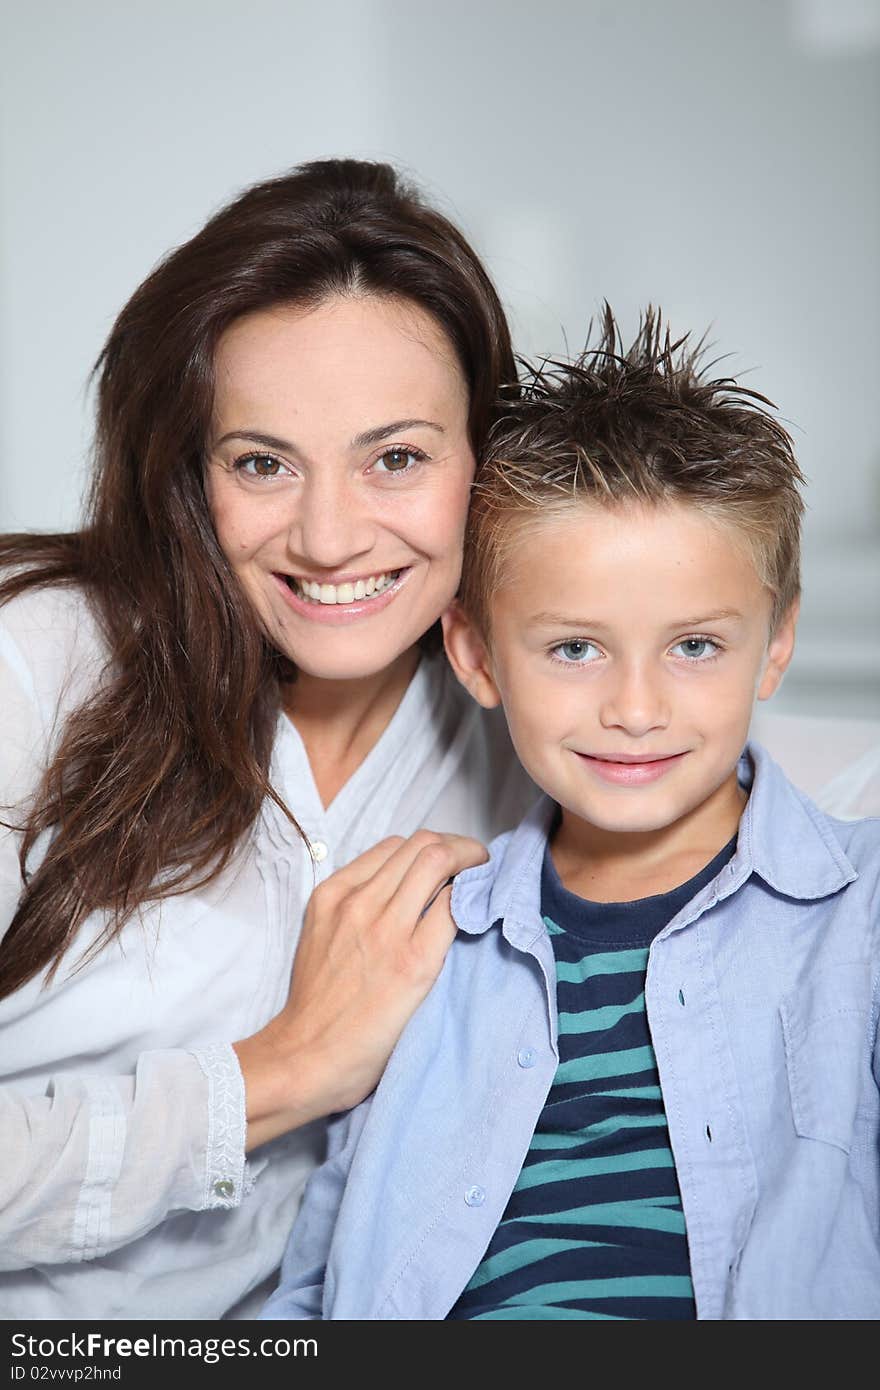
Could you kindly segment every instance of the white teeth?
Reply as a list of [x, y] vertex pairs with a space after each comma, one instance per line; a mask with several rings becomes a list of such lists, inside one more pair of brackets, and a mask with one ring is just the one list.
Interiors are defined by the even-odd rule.
[[325, 605], [344, 604], [377, 595], [391, 586], [399, 576], [400, 571], [383, 573], [353, 582], [346, 582], [338, 585], [330, 584], [320, 584], [314, 581], [294, 579], [292, 583], [295, 590], [301, 596]]

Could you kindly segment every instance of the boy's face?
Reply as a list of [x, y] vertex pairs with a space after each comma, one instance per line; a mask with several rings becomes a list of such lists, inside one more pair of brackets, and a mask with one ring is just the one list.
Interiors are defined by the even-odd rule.
[[567, 512], [519, 522], [500, 587], [491, 600], [491, 637], [487, 648], [460, 610], [445, 619], [448, 652], [460, 678], [483, 705], [503, 704], [517, 754], [534, 781], [575, 816], [605, 832], [656, 832], [672, 826], [736, 788], [736, 763], [746, 741], [754, 698], [767, 698], [778, 686], [793, 648], [795, 612], [788, 614], [770, 635], [771, 598], [738, 534], [687, 504], [602, 506], [578, 502]]

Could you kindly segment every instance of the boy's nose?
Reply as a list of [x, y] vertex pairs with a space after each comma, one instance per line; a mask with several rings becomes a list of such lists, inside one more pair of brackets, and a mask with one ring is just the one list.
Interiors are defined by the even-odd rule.
[[670, 703], [660, 680], [652, 680], [648, 672], [633, 666], [618, 672], [600, 702], [599, 717], [603, 727], [609, 729], [617, 728], [633, 737], [642, 737], [655, 729], [667, 727], [670, 717]]
[[304, 479], [288, 532], [288, 547], [290, 552], [317, 569], [350, 568], [352, 562], [368, 553], [374, 547], [375, 525], [357, 489], [348, 480], [329, 476]]

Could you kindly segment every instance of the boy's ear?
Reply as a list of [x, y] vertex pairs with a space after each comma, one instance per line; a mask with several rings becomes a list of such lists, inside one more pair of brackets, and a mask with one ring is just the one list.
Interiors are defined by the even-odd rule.
[[442, 615], [442, 621], [445, 649], [451, 665], [458, 679], [476, 701], [485, 708], [495, 708], [500, 702], [500, 696], [492, 672], [488, 650], [485, 642], [474, 624], [456, 599]]
[[770, 640], [763, 670], [757, 692], [757, 699], [764, 700], [770, 698], [778, 688], [794, 652], [796, 624], [799, 613], [800, 602], [797, 598], [780, 620]]

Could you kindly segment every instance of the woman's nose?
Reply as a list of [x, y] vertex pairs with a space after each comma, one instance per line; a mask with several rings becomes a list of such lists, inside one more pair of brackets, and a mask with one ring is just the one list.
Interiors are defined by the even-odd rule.
[[350, 480], [329, 476], [304, 479], [295, 514], [289, 529], [288, 544], [290, 551], [311, 566], [322, 569], [339, 569], [371, 550], [375, 539], [375, 527], [364, 499]]
[[642, 737], [655, 729], [665, 728], [669, 723], [670, 705], [661, 675], [634, 663], [619, 666], [609, 678], [599, 711], [600, 721], [605, 728], [615, 728], [632, 737]]

